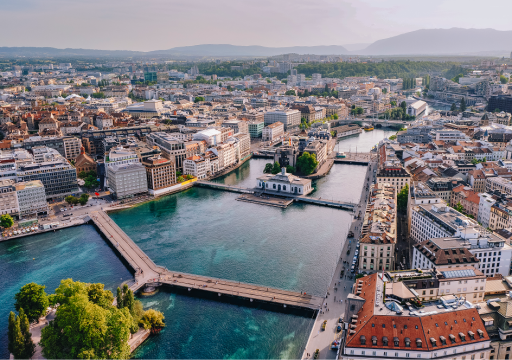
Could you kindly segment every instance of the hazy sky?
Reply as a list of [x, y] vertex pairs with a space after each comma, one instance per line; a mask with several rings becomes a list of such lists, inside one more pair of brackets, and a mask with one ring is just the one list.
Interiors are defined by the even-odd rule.
[[1, 31], [0, 46], [47, 46], [61, 48], [120, 49], [145, 51], [200, 44], [221, 44], [279, 46], [337, 45], [372, 42], [376, 40], [423, 28], [493, 28], [499, 30], [512, 30], [506, 17], [495, 17], [490, 10], [494, 8], [501, 14], [509, 14], [512, 10], [512, 0], [487, 0], [483, 11], [481, 1], [471, 0], [431, 0], [424, 2], [403, 0], [188, 0], [0, 0]]

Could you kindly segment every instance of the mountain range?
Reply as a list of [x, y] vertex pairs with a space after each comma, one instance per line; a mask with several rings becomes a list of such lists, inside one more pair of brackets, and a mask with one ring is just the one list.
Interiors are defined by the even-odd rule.
[[389, 56], [454, 55], [508, 56], [512, 48], [512, 31], [500, 31], [493, 29], [470, 29], [452, 28], [450, 29], [422, 29], [376, 41], [370, 44], [356, 44], [320, 46], [271, 47], [259, 46], [245, 46], [225, 44], [210, 44], [176, 47], [170, 49], [145, 52], [121, 50], [61, 49], [46, 47], [0, 47], [0, 55], [9, 56], [98, 56], [121, 57], [166, 56], [187, 57], [191, 56], [222, 57], [265, 57], [291, 53], [302, 54], [327, 55], [360, 55]]

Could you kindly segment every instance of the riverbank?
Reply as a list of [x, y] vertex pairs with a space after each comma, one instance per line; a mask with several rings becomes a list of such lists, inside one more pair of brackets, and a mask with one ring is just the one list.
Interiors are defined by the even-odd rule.
[[222, 176], [226, 175], [242, 166], [242, 165], [253, 157], [253, 154], [251, 154], [247, 156], [247, 157], [240, 161], [236, 164], [225, 169], [218, 173], [217, 173], [209, 178], [209, 180], [213, 180]]

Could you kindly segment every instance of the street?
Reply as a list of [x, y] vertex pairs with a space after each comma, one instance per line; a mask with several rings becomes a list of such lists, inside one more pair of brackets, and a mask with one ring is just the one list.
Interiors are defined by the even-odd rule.
[[[342, 246], [341, 255], [334, 271], [332, 280], [328, 288], [326, 298], [322, 310], [318, 315], [314, 325], [303, 355], [302, 359], [313, 359], [316, 349], [320, 349], [318, 358], [323, 359], [335, 359], [337, 351], [330, 349], [331, 344], [336, 338], [340, 338], [340, 333], [337, 332], [338, 320], [345, 312], [345, 304], [344, 300], [352, 290], [355, 274], [350, 274], [350, 268], [358, 240], [361, 234], [361, 230], [369, 192], [369, 188], [375, 179], [375, 175], [374, 171], [377, 167], [377, 163], [374, 159], [368, 167], [367, 174], [368, 179], [363, 187], [360, 201], [354, 213], [354, 217], [350, 226], [349, 231], [354, 231], [354, 237], [346, 240]], [[327, 320], [326, 328], [322, 331], [321, 327], [324, 320]], [[344, 275], [340, 277], [341, 271], [345, 267]], [[361, 210], [361, 219], [356, 218]]]

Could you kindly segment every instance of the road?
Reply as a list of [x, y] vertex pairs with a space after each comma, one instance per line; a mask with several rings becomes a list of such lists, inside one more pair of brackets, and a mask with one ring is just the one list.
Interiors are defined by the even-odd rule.
[[[365, 182], [360, 201], [349, 229], [354, 232], [354, 238], [349, 239], [343, 243], [340, 259], [334, 271], [332, 280], [327, 291], [328, 293], [323, 306], [323, 311], [319, 313], [315, 322], [309, 339], [302, 357], [304, 359], [312, 359], [316, 349], [320, 349], [319, 359], [336, 359], [336, 351], [330, 349], [332, 341], [339, 335], [336, 330], [338, 323], [339, 317], [344, 315], [345, 309], [345, 302], [343, 301], [351, 291], [353, 285], [355, 281], [351, 276], [350, 267], [355, 253], [357, 240], [360, 236], [366, 206], [369, 193], [369, 185], [373, 184], [375, 177], [374, 171], [377, 167], [377, 162], [374, 158], [368, 168], [367, 175], [368, 180]], [[321, 330], [321, 326], [324, 320], [327, 320], [326, 330]], [[340, 274], [343, 267], [345, 267], [345, 275], [340, 278]], [[357, 219], [357, 215], [361, 210], [361, 219]], [[346, 253], [349, 249], [349, 241], [351, 241], [349, 254]], [[345, 229], [340, 231], [345, 235]]]

